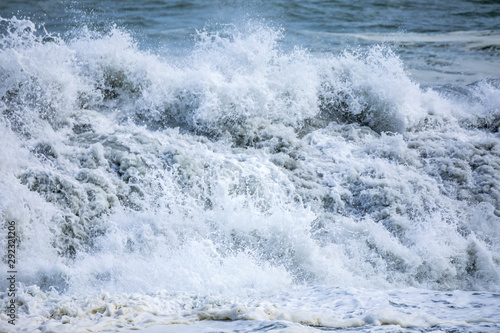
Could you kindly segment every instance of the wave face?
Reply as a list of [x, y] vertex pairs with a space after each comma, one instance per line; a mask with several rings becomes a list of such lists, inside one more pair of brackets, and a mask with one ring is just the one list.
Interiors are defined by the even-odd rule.
[[[215, 31], [199, 31], [195, 45], [183, 59], [142, 50], [128, 33], [116, 27], [102, 34], [83, 28], [66, 40], [37, 30], [30, 20], [0, 18], [0, 24], [5, 32], [0, 38], [0, 223], [16, 222], [19, 317], [25, 319], [25, 329], [58, 330], [71, 321], [73, 330], [93, 322], [93, 330], [144, 327], [144, 318], [126, 311], [164, 313], [160, 322], [178, 323], [198, 319], [246, 319], [279, 318], [312, 325], [341, 327], [392, 322], [373, 315], [357, 320], [334, 322], [311, 318], [247, 301], [256, 297], [316, 286], [340, 286], [344, 288], [422, 288], [436, 291], [459, 290], [500, 291], [500, 79], [483, 80], [466, 86], [448, 85], [424, 88], [410, 79], [401, 60], [388, 48], [379, 46], [338, 54], [312, 54], [302, 48], [282, 49], [283, 31], [258, 22], [223, 26]], [[215, 305], [234, 303], [243, 304], [214, 311]], [[6, 232], [0, 235], [2, 245], [7, 243]], [[431, 326], [436, 322], [418, 317]], [[8, 271], [5, 259], [1, 270]], [[333, 296], [338, 289], [327, 289]]]

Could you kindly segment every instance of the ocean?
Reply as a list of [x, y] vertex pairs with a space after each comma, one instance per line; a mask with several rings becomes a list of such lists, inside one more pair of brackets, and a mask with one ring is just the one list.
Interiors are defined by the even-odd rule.
[[0, 241], [1, 247], [0, 332], [251, 332], [500, 332], [500, 5], [499, 1], [458, 0], [451, 3], [427, 0], [320, 1], [316, 0], [226, 1], [0, 0]]

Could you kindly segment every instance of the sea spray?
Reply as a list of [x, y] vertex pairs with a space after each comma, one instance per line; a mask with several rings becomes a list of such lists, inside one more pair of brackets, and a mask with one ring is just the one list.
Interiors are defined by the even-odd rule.
[[294, 295], [288, 295], [280, 306], [261, 304], [254, 298], [271, 297], [294, 290], [322, 290], [332, 297], [352, 296], [348, 307], [357, 308], [365, 288], [429, 288], [445, 299], [440, 290], [499, 290], [500, 149], [498, 133], [500, 87], [497, 80], [486, 80], [464, 87], [451, 86], [424, 88], [412, 81], [399, 58], [389, 48], [379, 47], [336, 55], [316, 56], [301, 48], [285, 51], [280, 45], [284, 32], [254, 22], [248, 27], [226, 26], [215, 32], [199, 31], [196, 44], [184, 62], [142, 50], [128, 33], [116, 27], [102, 34], [83, 29], [72, 38], [56, 38], [36, 29], [29, 20], [1, 19], [6, 29], [0, 40], [1, 114], [0, 203], [2, 224], [15, 220], [18, 230], [18, 314], [24, 329], [52, 330], [71, 322], [72, 330], [87, 326], [97, 330], [144, 326], [148, 320], [158, 323], [190, 322], [202, 319], [245, 319], [297, 321], [309, 325], [338, 327], [388, 323], [430, 326], [444, 322], [431, 317], [408, 316], [397, 322], [398, 312], [340, 315], [326, 306], [315, 314], [296, 313]]

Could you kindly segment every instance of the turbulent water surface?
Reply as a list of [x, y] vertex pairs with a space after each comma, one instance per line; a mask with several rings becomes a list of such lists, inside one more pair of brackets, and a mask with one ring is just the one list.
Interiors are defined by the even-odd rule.
[[[500, 330], [500, 7], [496, 1], [458, 1], [446, 5], [433, 1], [251, 1], [28, 1], [0, 1], [0, 205], [2, 276], [10, 277], [8, 244], [15, 243], [15, 297], [10, 296], [11, 281], [3, 277], [0, 283], [0, 331], [55, 332], [150, 330], [160, 332], [305, 332], [330, 331], [401, 332], [496, 332]], [[12, 300], [16, 307], [15, 326], [7, 310]], [[15, 242], [7, 231], [15, 225]]]

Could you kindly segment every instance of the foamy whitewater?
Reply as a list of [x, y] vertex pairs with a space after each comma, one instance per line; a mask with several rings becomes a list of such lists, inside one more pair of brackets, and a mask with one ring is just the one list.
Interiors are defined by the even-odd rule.
[[[82, 27], [64, 39], [27, 19], [0, 18], [0, 203], [2, 277], [7, 271], [7, 225], [16, 222], [16, 326], [2, 310], [0, 332], [92, 332], [155, 329], [161, 332], [312, 332], [320, 330], [382, 332], [498, 332], [500, 326], [500, 78], [483, 79], [470, 84], [421, 85], [412, 78], [399, 56], [388, 46], [371, 46], [338, 53], [311, 53], [306, 49], [281, 47], [287, 31], [253, 19], [239, 25], [221, 24], [216, 30], [198, 30], [193, 47], [182, 58], [141, 48], [129, 32], [117, 26], [102, 32]], [[1, 278], [0, 293], [3, 310], [9, 305], [9, 280]]]

